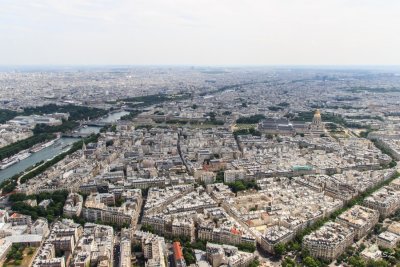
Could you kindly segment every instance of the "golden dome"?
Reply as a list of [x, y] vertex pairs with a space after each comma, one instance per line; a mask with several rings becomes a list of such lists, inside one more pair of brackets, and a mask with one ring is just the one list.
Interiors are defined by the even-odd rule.
[[321, 114], [319, 109], [316, 109], [314, 116], [315, 117], [321, 117]]

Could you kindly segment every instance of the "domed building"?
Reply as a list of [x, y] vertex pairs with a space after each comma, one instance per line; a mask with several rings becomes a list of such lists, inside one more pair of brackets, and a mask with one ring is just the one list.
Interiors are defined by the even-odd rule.
[[325, 130], [324, 123], [322, 122], [320, 110], [318, 109], [317, 109], [314, 114], [313, 120], [309, 126], [309, 130], [313, 133], [317, 134], [321, 134], [325, 133]]

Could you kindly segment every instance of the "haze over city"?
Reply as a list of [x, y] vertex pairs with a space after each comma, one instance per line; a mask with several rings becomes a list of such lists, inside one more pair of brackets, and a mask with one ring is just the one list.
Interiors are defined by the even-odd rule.
[[356, 0], [352, 1], [340, 0], [306, 0], [302, 1], [282, 0], [255, 0], [251, 1], [235, 0], [133, 0], [90, 0], [86, 1], [74, 0], [39, 0], [25, 1], [3, 0], [0, 4], [0, 65], [7, 65], [197, 65], [397, 65], [400, 60], [398, 49], [400, 45], [400, 2], [395, 0]]

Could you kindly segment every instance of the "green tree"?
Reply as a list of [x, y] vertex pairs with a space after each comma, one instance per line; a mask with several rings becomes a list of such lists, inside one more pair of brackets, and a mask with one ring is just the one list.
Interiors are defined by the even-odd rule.
[[215, 178], [215, 182], [218, 183], [223, 183], [224, 181], [224, 171], [222, 170], [220, 171], [218, 171], [216, 176]]
[[32, 255], [34, 253], [34, 249], [31, 247], [29, 247], [28, 251], [28, 255]]
[[187, 265], [193, 264], [196, 263], [196, 262], [193, 250], [185, 247], [183, 249], [183, 255]]
[[273, 249], [275, 255], [276, 254], [277, 256], [281, 256], [285, 254], [286, 252], [286, 248], [285, 244], [281, 243], [277, 243], [279, 244], [275, 245]]
[[371, 260], [367, 262], [367, 267], [387, 267], [391, 266], [387, 261], [383, 260]]
[[13, 119], [14, 117], [18, 115], [19, 114], [15, 111], [10, 110], [6, 109], [0, 109], [0, 123], [2, 124], [9, 120]]
[[349, 262], [350, 266], [357, 267], [365, 267], [366, 265], [364, 261], [358, 256], [352, 256], [348, 259], [348, 264]]
[[295, 262], [292, 258], [286, 257], [282, 262], [282, 267], [295, 267], [297, 266]]
[[152, 226], [148, 224], [142, 224], [141, 229], [143, 231], [153, 233], [155, 232], [153, 226]]
[[319, 264], [318, 263], [313, 257], [309, 256], [307, 257], [303, 260], [303, 262], [304, 266], [309, 267], [319, 267]]
[[255, 245], [246, 243], [243, 243], [238, 245], [238, 249], [242, 251], [253, 253], [256, 249]]
[[248, 117], [240, 117], [236, 122], [236, 123], [241, 124], [252, 124], [257, 123], [266, 118], [264, 115], [260, 114], [256, 114]]
[[257, 259], [253, 260], [249, 265], [249, 267], [258, 267], [260, 264], [259, 260]]

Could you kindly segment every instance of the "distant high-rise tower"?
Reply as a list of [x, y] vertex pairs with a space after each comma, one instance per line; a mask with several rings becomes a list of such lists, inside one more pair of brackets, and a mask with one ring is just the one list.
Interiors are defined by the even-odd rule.
[[86, 159], [85, 153], [86, 151], [86, 146], [85, 142], [83, 142], [82, 149], [82, 158], [83, 160]]

